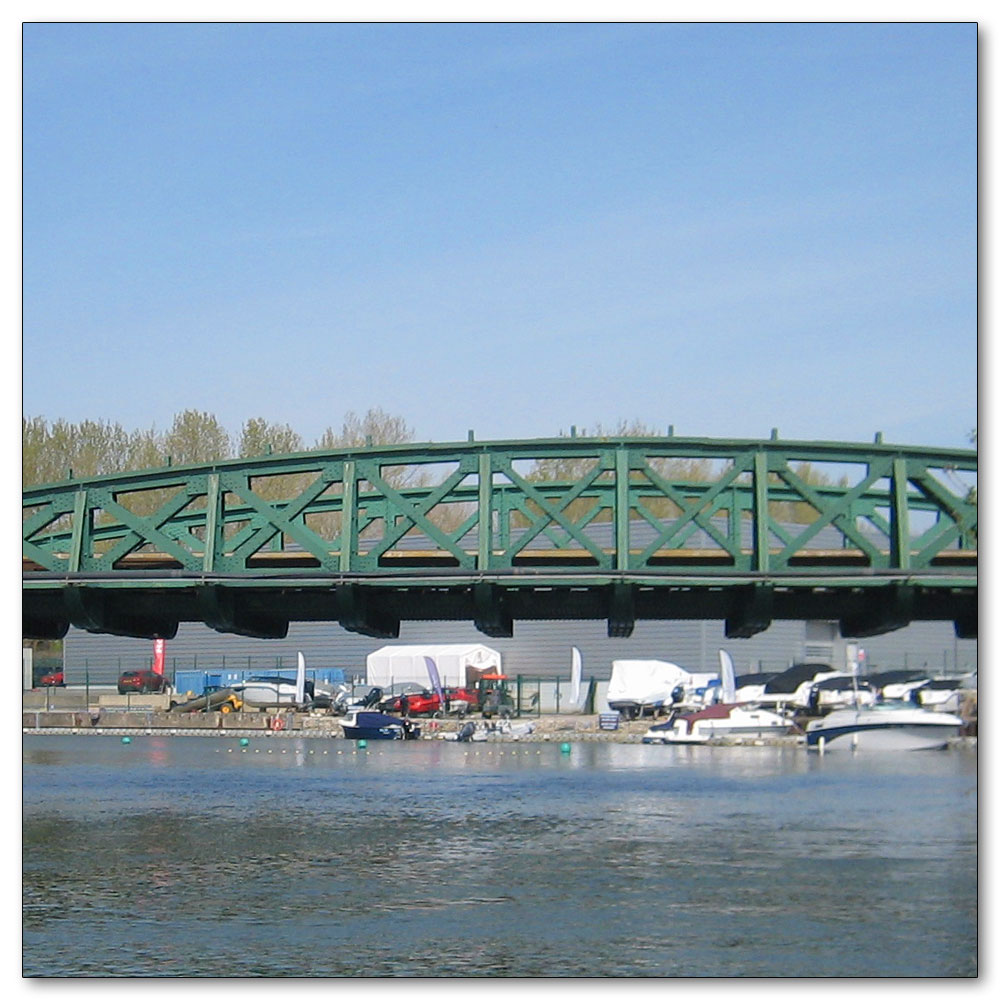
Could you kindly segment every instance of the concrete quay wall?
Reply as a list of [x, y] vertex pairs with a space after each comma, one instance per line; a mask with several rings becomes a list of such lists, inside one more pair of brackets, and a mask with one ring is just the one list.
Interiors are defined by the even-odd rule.
[[[213, 712], [188, 714], [162, 712], [116, 711], [96, 712], [23, 712], [23, 733], [116, 735], [141, 734], [181, 736], [188, 735], [227, 737], [308, 738], [343, 739], [342, 730], [337, 717], [282, 713], [278, 716], [258, 712], [222, 714]], [[600, 729], [599, 715], [548, 715], [515, 721], [534, 723], [534, 732], [518, 738], [518, 742], [600, 742], [639, 743], [653, 720], [621, 721], [617, 730]], [[442, 734], [458, 732], [465, 721], [456, 719], [435, 720], [415, 719], [422, 732], [422, 738], [436, 738]], [[802, 743], [801, 737], [787, 736], [746, 742], [770, 745], [795, 746]], [[488, 739], [506, 742], [512, 738], [490, 735]], [[276, 716], [282, 719], [281, 729], [272, 729]]]

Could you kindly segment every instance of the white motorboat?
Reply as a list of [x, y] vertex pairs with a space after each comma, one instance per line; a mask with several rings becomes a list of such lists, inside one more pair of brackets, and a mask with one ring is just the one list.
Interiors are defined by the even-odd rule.
[[876, 694], [869, 682], [855, 678], [852, 674], [836, 674], [814, 682], [809, 693], [807, 705], [812, 710], [809, 714], [823, 714], [837, 709], [856, 706], [869, 707], [875, 704], [877, 700]]
[[957, 712], [960, 706], [962, 682], [960, 678], [936, 678], [919, 687], [916, 693], [920, 706], [926, 709], [939, 712]]
[[314, 686], [309, 680], [303, 684], [303, 698], [300, 703], [296, 678], [290, 678], [277, 675], [271, 676], [253, 676], [234, 688], [246, 704], [255, 707], [288, 706], [311, 702]]
[[958, 736], [964, 721], [957, 715], [899, 704], [883, 703], [873, 707], [840, 709], [808, 724], [806, 730], [806, 746], [813, 749], [913, 750], [941, 749], [952, 739]]
[[680, 715], [668, 721], [654, 725], [648, 729], [641, 741], [646, 744], [686, 743], [701, 744], [724, 738], [740, 738], [751, 739], [773, 736], [789, 735], [797, 730], [794, 721], [786, 715], [756, 706], [736, 704], [716, 704], [696, 712]]
[[877, 701], [907, 702], [913, 704], [920, 704], [915, 692], [931, 679], [926, 671], [902, 669], [895, 669], [872, 674], [865, 678], [878, 694]]
[[[850, 676], [831, 669], [829, 665], [807, 662], [796, 664], [784, 671], [769, 678], [765, 683], [761, 691], [752, 695], [752, 700], [758, 703], [775, 706], [787, 706], [804, 709], [810, 706], [810, 702], [818, 699], [818, 691], [814, 691], [815, 685], [826, 680], [836, 678], [847, 678], [847, 687], [851, 686]], [[740, 693], [745, 700], [751, 700], [748, 692], [744, 691]]]
[[440, 739], [448, 741], [469, 742], [502, 741], [516, 741], [533, 733], [535, 726], [535, 722], [513, 723], [507, 718], [496, 722], [485, 722], [478, 725], [473, 721], [466, 722], [458, 732], [448, 732], [440, 734]]

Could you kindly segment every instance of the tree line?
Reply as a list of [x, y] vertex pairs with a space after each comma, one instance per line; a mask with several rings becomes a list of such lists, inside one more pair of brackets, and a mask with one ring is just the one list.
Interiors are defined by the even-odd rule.
[[374, 407], [361, 416], [352, 411], [346, 414], [339, 430], [329, 426], [311, 446], [289, 425], [252, 417], [244, 422], [238, 434], [232, 435], [212, 413], [189, 409], [176, 414], [169, 429], [161, 432], [154, 427], [129, 431], [119, 423], [102, 420], [85, 420], [75, 423], [60, 419], [50, 422], [43, 416], [22, 417], [22, 481], [24, 487], [76, 477], [81, 478], [181, 464], [202, 464], [229, 459], [261, 455], [358, 447], [370, 442], [377, 445], [412, 442], [415, 434], [404, 419]]

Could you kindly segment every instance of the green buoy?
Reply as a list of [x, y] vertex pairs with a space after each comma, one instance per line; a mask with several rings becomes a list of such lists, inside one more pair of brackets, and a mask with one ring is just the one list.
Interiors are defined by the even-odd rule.
[[123, 736], [121, 740], [122, 745], [123, 744], [130, 744], [131, 742], [131, 738], [127, 736]]
[[245, 737], [240, 739], [239, 745], [244, 747], [249, 745], [250, 741], [248, 738]]
[[561, 744], [560, 749], [562, 753], [568, 753], [571, 751], [571, 747], [569, 743], [565, 742]]
[[367, 746], [367, 741], [364, 739], [360, 739], [357, 743], [358, 748], [366, 748]]

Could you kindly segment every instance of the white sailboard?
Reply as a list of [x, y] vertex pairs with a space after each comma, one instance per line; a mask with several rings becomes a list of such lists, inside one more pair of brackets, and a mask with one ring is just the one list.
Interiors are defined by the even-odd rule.
[[733, 704], [736, 699], [736, 685], [734, 664], [730, 655], [725, 650], [719, 649], [721, 691], [720, 698], [723, 704]]

